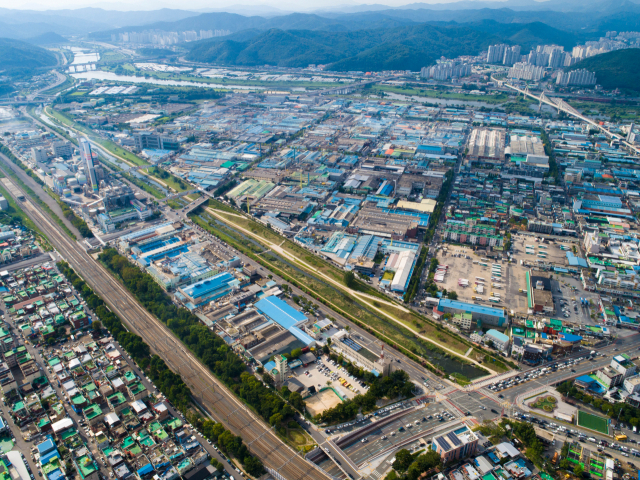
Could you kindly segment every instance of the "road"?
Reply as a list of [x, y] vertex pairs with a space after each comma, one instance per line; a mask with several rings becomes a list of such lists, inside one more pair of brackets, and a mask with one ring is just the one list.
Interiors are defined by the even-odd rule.
[[25, 195], [26, 199], [22, 204], [26, 213], [47, 236], [50, 242], [67, 262], [80, 274], [87, 283], [123, 321], [131, 331], [141, 336], [151, 348], [152, 352], [160, 356], [170, 368], [179, 373], [197, 400], [211, 415], [233, 433], [242, 437], [251, 452], [262, 460], [266, 467], [281, 474], [288, 480], [308, 478], [314, 480], [327, 480], [328, 475], [282, 442], [264, 422], [248, 409], [220, 382], [174, 337], [172, 332], [142, 307], [128, 291], [113, 278], [109, 272], [85, 252], [83, 248], [60, 232], [58, 227]]

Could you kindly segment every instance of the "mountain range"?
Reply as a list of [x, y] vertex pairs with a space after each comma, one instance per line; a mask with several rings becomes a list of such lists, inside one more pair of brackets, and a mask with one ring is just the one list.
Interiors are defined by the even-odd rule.
[[303, 30], [283, 30], [274, 28], [265, 32], [255, 29], [244, 30], [226, 37], [221, 37], [188, 44], [190, 50], [186, 58], [195, 62], [250, 66], [271, 65], [286, 67], [305, 67], [311, 64], [326, 64], [328, 69], [340, 71], [420, 70], [424, 66], [430, 65], [442, 56], [452, 58], [462, 55], [476, 55], [482, 50], [495, 43], [519, 43], [524, 50], [541, 43], [558, 43], [570, 48], [578, 42], [578, 35], [560, 31], [541, 23], [522, 24], [501, 24], [490, 20], [473, 24], [457, 25], [414, 24], [387, 28], [347, 31]]

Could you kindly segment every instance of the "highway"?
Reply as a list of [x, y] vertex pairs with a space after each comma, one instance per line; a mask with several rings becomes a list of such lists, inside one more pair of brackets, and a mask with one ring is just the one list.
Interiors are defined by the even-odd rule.
[[180, 374], [198, 402], [218, 421], [236, 435], [240, 435], [253, 454], [260, 458], [267, 468], [288, 480], [304, 479], [323, 480], [331, 478], [315, 465], [307, 461], [291, 448], [283, 443], [264, 422], [233, 395], [222, 383], [218, 381], [204, 365], [175, 338], [171, 331], [148, 312], [135, 299], [106, 269], [84, 251], [83, 247], [69, 239], [30, 199], [25, 192], [25, 201], [21, 202], [27, 214], [48, 238], [57, 251], [83, 278], [96, 293], [101, 296], [109, 308], [121, 318], [129, 330], [141, 336], [151, 348], [152, 352], [160, 356], [170, 368]]

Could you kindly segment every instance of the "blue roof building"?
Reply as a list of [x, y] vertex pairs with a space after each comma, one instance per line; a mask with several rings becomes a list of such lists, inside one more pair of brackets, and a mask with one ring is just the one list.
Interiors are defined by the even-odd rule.
[[54, 450], [56, 450], [56, 445], [49, 437], [48, 439], [41, 443], [35, 446], [38, 448], [38, 453], [42, 456]]
[[228, 272], [223, 272], [214, 276], [185, 287], [181, 287], [178, 291], [180, 295], [176, 294], [185, 304], [191, 310], [200, 306], [208, 302], [224, 296], [232, 292], [233, 289], [238, 286], [240, 282], [232, 275]]
[[275, 296], [269, 296], [258, 301], [255, 305], [256, 309], [266, 317], [290, 332], [290, 333], [307, 346], [311, 347], [315, 346], [315, 340], [300, 328], [296, 326], [307, 320], [306, 316], [289, 305], [284, 301]]
[[460, 313], [467, 313], [472, 315], [472, 320], [478, 323], [478, 326], [487, 325], [501, 327], [506, 327], [508, 323], [508, 319], [503, 308], [497, 308], [460, 301], [447, 299], [440, 299], [438, 306], [438, 310], [447, 313], [455, 314]]
[[300, 322], [306, 321], [307, 317], [303, 314], [287, 304], [286, 302], [274, 296], [271, 296], [258, 301], [255, 305], [258, 311], [284, 328], [289, 329], [295, 326]]

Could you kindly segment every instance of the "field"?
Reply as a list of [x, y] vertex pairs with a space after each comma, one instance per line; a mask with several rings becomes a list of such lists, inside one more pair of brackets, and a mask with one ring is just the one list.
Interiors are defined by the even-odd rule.
[[307, 409], [312, 418], [326, 410], [335, 407], [342, 401], [334, 391], [330, 387], [305, 399]]
[[602, 433], [607, 435], [609, 434], [608, 419], [607, 418], [585, 412], [578, 410], [578, 426], [579, 426]]

